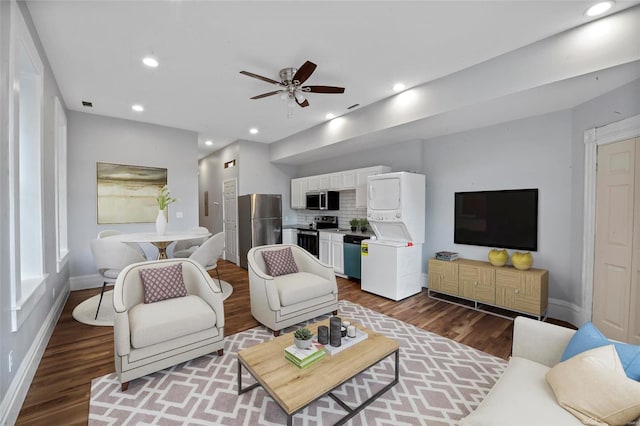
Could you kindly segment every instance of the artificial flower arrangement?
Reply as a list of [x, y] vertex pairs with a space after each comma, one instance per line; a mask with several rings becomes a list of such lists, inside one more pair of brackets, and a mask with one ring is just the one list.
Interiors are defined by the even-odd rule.
[[159, 209], [162, 210], [166, 209], [168, 206], [176, 201], [176, 198], [172, 197], [168, 188], [165, 184], [161, 189], [159, 194], [156, 199]]

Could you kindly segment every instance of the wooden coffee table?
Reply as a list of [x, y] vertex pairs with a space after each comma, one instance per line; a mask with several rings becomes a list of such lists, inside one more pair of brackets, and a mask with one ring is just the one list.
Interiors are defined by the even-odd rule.
[[[315, 400], [328, 395], [349, 413], [335, 424], [343, 424], [396, 384], [399, 378], [399, 343], [364, 327], [356, 326], [369, 335], [367, 339], [334, 355], [327, 354], [323, 359], [304, 369], [300, 369], [285, 359], [284, 348], [293, 344], [293, 335], [289, 333], [238, 352], [238, 395], [247, 392], [261, 385], [287, 415], [287, 425], [292, 425], [293, 416]], [[395, 354], [395, 379], [357, 407], [351, 408], [332, 393], [334, 389], [393, 354]], [[246, 387], [242, 388], [242, 370], [243, 366], [258, 382]], [[312, 331], [316, 331], [318, 325], [329, 325], [329, 319], [308, 326]]]

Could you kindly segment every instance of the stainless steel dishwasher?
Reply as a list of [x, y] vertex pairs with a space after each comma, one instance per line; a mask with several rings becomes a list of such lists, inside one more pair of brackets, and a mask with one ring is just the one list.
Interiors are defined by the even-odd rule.
[[344, 250], [344, 274], [350, 278], [361, 279], [361, 241], [369, 238], [368, 236], [354, 235], [348, 234], [344, 236], [343, 244]]

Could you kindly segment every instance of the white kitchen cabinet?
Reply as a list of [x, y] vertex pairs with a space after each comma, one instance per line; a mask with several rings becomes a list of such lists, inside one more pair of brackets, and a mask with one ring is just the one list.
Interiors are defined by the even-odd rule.
[[283, 229], [282, 234], [282, 243], [285, 244], [297, 244], [297, 236], [298, 230], [296, 229]]
[[328, 174], [324, 174], [326, 175], [322, 175], [318, 176], [318, 189], [322, 191], [327, 190], [329, 190], [330, 186], [330, 175]]
[[343, 241], [344, 235], [339, 233], [331, 233], [331, 257], [332, 261], [331, 263], [336, 273], [340, 274], [344, 274], [344, 260]]
[[330, 190], [338, 191], [344, 189], [343, 184], [343, 174], [340, 172], [336, 173], [329, 174], [329, 178]]
[[330, 190], [339, 191], [344, 190], [355, 189], [356, 185], [356, 170], [348, 170], [350, 171], [339, 172], [330, 174], [329, 177]]
[[308, 183], [307, 188], [308, 191], [318, 191], [319, 189], [319, 176], [310, 176], [306, 178]]
[[308, 178], [300, 178], [296, 179], [291, 179], [291, 209], [306, 209], [306, 194], [308, 190]]
[[344, 274], [344, 264], [343, 241], [344, 235], [336, 232], [325, 232], [319, 231], [319, 260], [333, 267], [336, 274]]
[[390, 167], [384, 166], [373, 166], [375, 167], [370, 167], [356, 170], [356, 197], [355, 208], [367, 208], [367, 195], [366, 191], [367, 185], [367, 177], [380, 174], [387, 173], [391, 171]]
[[342, 177], [342, 189], [355, 189], [356, 187], [356, 170], [349, 170], [341, 173]]
[[319, 232], [319, 259], [320, 261], [329, 265], [332, 265], [331, 258], [332, 258], [331, 253], [331, 233], [327, 232]]

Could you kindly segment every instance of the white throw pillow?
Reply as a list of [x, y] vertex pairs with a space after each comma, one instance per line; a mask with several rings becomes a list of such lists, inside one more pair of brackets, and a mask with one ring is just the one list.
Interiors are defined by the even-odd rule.
[[640, 416], [640, 383], [628, 378], [625, 373], [614, 345], [600, 347], [584, 352], [556, 365], [547, 373], [546, 378], [554, 393], [560, 405], [577, 417], [586, 425], [624, 425]]

